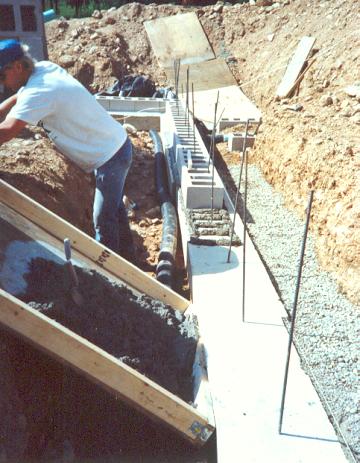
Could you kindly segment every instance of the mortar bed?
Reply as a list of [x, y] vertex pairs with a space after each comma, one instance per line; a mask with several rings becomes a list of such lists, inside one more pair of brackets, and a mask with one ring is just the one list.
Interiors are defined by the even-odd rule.
[[[28, 274], [24, 274], [28, 289], [19, 298], [35, 309], [81, 336], [143, 374], [187, 402], [191, 403], [193, 392], [192, 370], [198, 339], [197, 321], [193, 316], [189, 317], [150, 297], [136, 295], [126, 287], [111, 282], [105, 277], [93, 270], [75, 267], [84, 301], [80, 307], [74, 304], [69, 293], [69, 282], [65, 266], [42, 258], [35, 258], [30, 262]], [[51, 461], [48, 454], [64, 456], [67, 447], [79, 457], [103, 455], [103, 449], [112, 454], [120, 451], [130, 455], [136, 453], [135, 459], [126, 461], [138, 461], [143, 451], [148, 459], [153, 453], [159, 461], [169, 458], [169, 449], [175, 452], [175, 457], [186, 453], [191, 462], [193, 450], [161, 425], [156, 425], [144, 416], [108, 394], [73, 371], [64, 367], [28, 345], [10, 337], [11, 362], [16, 372], [16, 385], [29, 429], [28, 456], [39, 461]]]

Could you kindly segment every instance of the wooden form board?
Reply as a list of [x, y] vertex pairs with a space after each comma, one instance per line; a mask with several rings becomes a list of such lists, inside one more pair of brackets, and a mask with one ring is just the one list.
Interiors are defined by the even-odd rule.
[[57, 359], [69, 365], [88, 377], [131, 405], [152, 417], [159, 419], [188, 439], [192, 444], [200, 446], [204, 444], [212, 434], [214, 430], [213, 424], [196, 410], [188, 404], [109, 354], [65, 327], [33, 309], [23, 302], [0, 289], [0, 323], [12, 331], [31, 342]]
[[173, 291], [155, 280], [130, 263], [96, 241], [38, 203], [0, 179], [0, 202], [11, 208], [34, 224], [43, 229], [50, 235], [58, 239], [62, 243], [65, 238], [69, 238], [73, 249], [97, 266], [105, 270], [119, 279], [124, 283], [140, 292], [148, 295], [165, 303], [170, 305], [174, 308], [183, 312], [188, 308], [190, 302]]
[[213, 59], [215, 56], [195, 12], [190, 13], [181, 14], [165, 17], [145, 22], [144, 25], [153, 49], [161, 66], [172, 69], [175, 59], [180, 59], [182, 64], [190, 64]]
[[[261, 112], [248, 98], [237, 85], [224, 87], [210, 90], [198, 91], [194, 91], [194, 107], [195, 117], [203, 121], [208, 128], [212, 128], [214, 120], [214, 112], [216, 102], [219, 94], [217, 112], [217, 119], [221, 118], [222, 123], [227, 121], [236, 124], [245, 123], [249, 118], [258, 124], [261, 120]], [[186, 96], [181, 94], [181, 98], [185, 104]], [[192, 111], [192, 102], [190, 99], [190, 108]]]
[[[194, 401], [196, 409], [147, 378], [119, 361], [111, 355], [61, 325], [36, 311], [2, 289], [0, 289], [0, 323], [57, 359], [69, 365], [116, 396], [121, 398], [149, 416], [160, 420], [178, 432], [196, 446], [204, 444], [214, 431], [214, 422], [210, 392], [202, 360], [202, 346], [199, 344], [193, 370], [195, 380]], [[13, 209], [2, 202], [3, 196], [0, 195], [0, 219], [19, 232], [23, 239], [28, 239], [55, 257], [59, 256], [63, 259], [63, 242]], [[123, 284], [123, 281], [75, 249], [71, 260], [78, 265], [94, 269], [116, 283]], [[20, 239], [14, 234], [10, 237], [8, 231], [5, 236], [0, 235], [0, 244], [12, 243], [13, 239]], [[6, 250], [0, 248], [0, 267], [6, 251]], [[135, 295], [140, 293], [134, 289]], [[20, 270], [17, 263], [16, 271]], [[46, 221], [42, 226], [47, 227]]]
[[315, 38], [307, 36], [304, 36], [300, 41], [288, 65], [282, 80], [278, 87], [275, 95], [281, 98], [286, 98], [292, 91], [301, 72], [305, 62], [307, 59], [315, 41]]

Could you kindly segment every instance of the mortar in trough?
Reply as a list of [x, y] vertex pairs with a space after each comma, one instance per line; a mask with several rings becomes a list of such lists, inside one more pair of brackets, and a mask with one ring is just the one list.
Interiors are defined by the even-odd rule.
[[[52, 252], [40, 242], [35, 242], [22, 234], [19, 230], [2, 221], [1, 231], [8, 230], [5, 234], [10, 239], [1, 238], [2, 278], [6, 268], [7, 282], [12, 281], [8, 270], [13, 267], [15, 279], [26, 281], [26, 291], [22, 290], [21, 299], [30, 304], [22, 305], [17, 299], [5, 296], [1, 301], [10, 314], [1, 313], [1, 322], [7, 327], [34, 343], [37, 348], [32, 350], [27, 343], [22, 346], [18, 339], [16, 343], [10, 342], [11, 363], [16, 368], [18, 388], [28, 410], [29, 421], [36, 424], [29, 428], [34, 433], [31, 446], [41, 452], [48, 447], [57, 448], [51, 443], [61, 438], [61, 447], [70, 441], [71, 449], [87, 448], [89, 442], [98, 440], [103, 445], [104, 441], [116, 442], [116, 436], [121, 435], [120, 447], [130, 447], [124, 435], [136, 435], [137, 445], [131, 440], [130, 448], [149, 447], [157, 455], [155, 461], [162, 461], [158, 449], [163, 447], [159, 442], [159, 428], [161, 436], [173, 436], [161, 425], [152, 426], [149, 438], [149, 421], [142, 415], [138, 415], [134, 408], [141, 408], [145, 405], [129, 401], [132, 407], [128, 407], [117, 399], [129, 399], [121, 394], [115, 394], [117, 400], [112, 398], [69, 369], [65, 370], [60, 364], [39, 353], [39, 346], [84, 373], [72, 360], [41, 341], [37, 330], [35, 341], [30, 331], [23, 331], [22, 322], [14, 327], [12, 321], [17, 309], [33, 319], [36, 311], [41, 317], [35, 317], [37, 323], [52, 318], [68, 329], [91, 342], [90, 347], [94, 345], [120, 360], [124, 364], [136, 369], [160, 385], [158, 392], [162, 393], [162, 387], [171, 392], [170, 399], [175, 401], [175, 408], [179, 405], [179, 423], [183, 410], [188, 411], [182, 400], [192, 403], [201, 384], [202, 373], [197, 372], [193, 381], [193, 361], [197, 366], [200, 362], [195, 357], [198, 341], [195, 317], [185, 316], [162, 303], [146, 296], [139, 296], [123, 285], [119, 285], [93, 270], [78, 267], [77, 271], [85, 301], [82, 307], [74, 305], [67, 289], [66, 274], [59, 250]], [[30, 251], [30, 259], [17, 255], [19, 260], [28, 264], [26, 274], [18, 275], [23, 270], [8, 264], [9, 249], [25, 252]], [[94, 436], [95, 417], [105, 414], [108, 418], [106, 426], [100, 425]], [[194, 420], [192, 432], [203, 432], [203, 424]], [[91, 407], [93, 414], [86, 425], [86, 413]], [[54, 344], [63, 333], [55, 333]], [[207, 436], [203, 437], [203, 442], [211, 436], [211, 425]], [[67, 425], [68, 438], [64, 439], [64, 429]], [[23, 376], [19, 374], [25, 365], [27, 370]], [[172, 442], [173, 438], [165, 437], [166, 442]], [[75, 348], [82, 350], [84, 342]], [[84, 420], [79, 418], [79, 406]], [[174, 450], [180, 444], [169, 445]], [[144, 400], [150, 400], [151, 396], [144, 395]], [[26, 402], [29, 398], [33, 400], [30, 406]], [[151, 387], [151, 380], [143, 383]], [[68, 400], [64, 399], [64, 394], [72, 397]], [[151, 461], [148, 448], [146, 452], [147, 457]], [[142, 375], [133, 378], [141, 381]], [[50, 385], [51, 393], [45, 394]], [[29, 325], [28, 320], [24, 320], [24, 325]], [[91, 373], [85, 375], [94, 379]], [[102, 383], [101, 374], [97, 379]], [[69, 343], [75, 341], [70, 336]], [[105, 382], [101, 385], [109, 389]], [[190, 457], [183, 461], [193, 461]], [[107, 362], [113, 359], [105, 357]], [[54, 409], [61, 410], [54, 414]]]

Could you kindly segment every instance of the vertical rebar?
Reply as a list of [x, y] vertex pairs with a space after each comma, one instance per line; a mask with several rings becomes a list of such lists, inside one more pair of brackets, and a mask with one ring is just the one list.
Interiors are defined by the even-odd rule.
[[239, 177], [236, 194], [234, 208], [234, 217], [232, 223], [232, 227], [230, 237], [230, 242], [228, 254], [227, 259], [227, 263], [231, 262], [230, 261], [230, 257], [233, 237], [235, 225], [236, 216], [238, 200], [240, 189], [242, 174], [243, 169], [245, 152], [246, 148], [248, 132], [249, 122], [249, 118], [246, 123], [245, 133], [243, 141], [242, 152], [242, 157], [240, 170]]
[[297, 278], [293, 307], [290, 318], [291, 322], [288, 344], [287, 355], [284, 378], [282, 396], [280, 410], [280, 414], [278, 431], [281, 435], [284, 410], [286, 392], [289, 368], [291, 352], [294, 334], [297, 309], [298, 298], [300, 287], [304, 259], [305, 251], [310, 219], [314, 191], [311, 189], [308, 202], [306, 219], [303, 238], [302, 243], [300, 255], [300, 259]]
[[181, 94], [184, 95], [183, 89], [184, 91], [183, 87], [183, 84], [181, 84]]
[[188, 138], [190, 135], [190, 111], [189, 106], [190, 108], [189, 93], [189, 65], [187, 68], [186, 88], [187, 96], [186, 95], [187, 106], [187, 122], [188, 134]]
[[192, 108], [193, 126], [193, 153], [195, 156], [195, 113], [194, 106], [195, 108], [194, 97], [194, 86], [193, 81], [191, 85], [192, 89]]
[[245, 263], [246, 257], [246, 233], [247, 229], [246, 225], [247, 221], [247, 203], [248, 181], [248, 157], [247, 148], [245, 145], [244, 158], [245, 168], [244, 191], [244, 195], [243, 218], [243, 268], [242, 277], [243, 275], [242, 282], [242, 321], [245, 322], [245, 292], [246, 294], [245, 287], [246, 267]]
[[179, 115], [179, 94], [178, 96], [179, 88], [179, 81], [180, 63], [180, 59], [175, 59], [174, 62], [174, 72], [175, 90], [176, 98], [177, 112], [178, 117]]
[[215, 131], [214, 129], [213, 134], [212, 153], [212, 174], [211, 193], [211, 221], [213, 218], [213, 208], [214, 190], [214, 185], [215, 165], [215, 139], [216, 129], [218, 124], [221, 119], [222, 115], [224, 112], [225, 108], [224, 108], [219, 118], [215, 123]]
[[216, 119], [217, 109], [219, 97], [219, 90], [217, 93], [217, 99], [215, 104], [214, 115], [214, 119], [211, 137], [211, 140], [209, 153], [208, 168], [208, 172], [210, 172], [210, 160], [212, 160], [212, 156], [213, 148], [215, 137], [216, 123]]
[[[214, 193], [214, 174], [215, 170], [214, 166], [215, 162], [214, 156], [215, 150], [215, 139], [217, 120], [216, 118], [217, 114], [217, 110], [219, 98], [219, 90], [217, 93], [217, 99], [215, 105], [214, 114], [214, 118], [212, 134], [211, 139], [211, 145], [210, 154], [212, 162], [212, 171], [211, 192], [211, 222], [213, 219], [213, 213]], [[210, 164], [210, 159], [209, 162]]]

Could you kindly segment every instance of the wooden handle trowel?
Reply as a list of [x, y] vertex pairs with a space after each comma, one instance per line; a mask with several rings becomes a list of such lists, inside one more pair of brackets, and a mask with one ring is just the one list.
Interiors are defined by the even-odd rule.
[[66, 260], [65, 264], [67, 269], [70, 281], [70, 292], [72, 299], [76, 305], [81, 306], [84, 301], [83, 297], [79, 290], [79, 281], [71, 260], [71, 246], [69, 238], [64, 238], [64, 248]]

